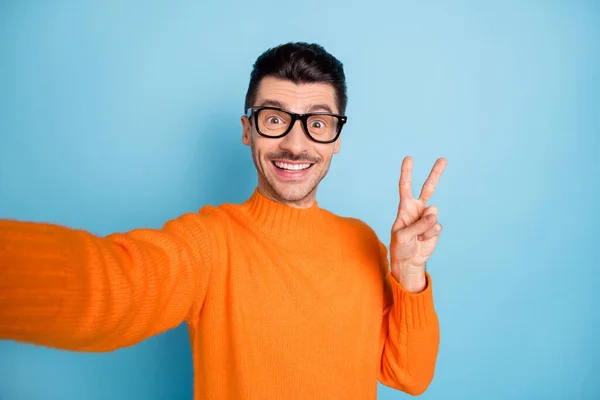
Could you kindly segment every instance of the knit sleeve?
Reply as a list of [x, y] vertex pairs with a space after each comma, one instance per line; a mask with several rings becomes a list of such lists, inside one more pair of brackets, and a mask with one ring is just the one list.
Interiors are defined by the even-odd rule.
[[387, 251], [384, 245], [380, 243], [380, 247], [384, 278], [384, 303], [380, 345], [381, 351], [381, 360], [378, 378], [382, 384], [405, 392], [414, 395], [418, 395], [424, 392], [432, 381], [439, 347], [439, 324], [433, 300], [431, 276], [426, 272], [427, 286], [422, 292], [413, 294], [407, 291], [398, 283], [389, 270], [387, 258]]
[[84, 351], [108, 351], [132, 345], [154, 335], [175, 327], [185, 320], [192, 310], [199, 310], [206, 292], [211, 268], [210, 255], [210, 236], [197, 214], [189, 214], [168, 222], [160, 229], [142, 229], [100, 237], [87, 232], [56, 225], [6, 220], [0, 220], [0, 338], [69, 350]]

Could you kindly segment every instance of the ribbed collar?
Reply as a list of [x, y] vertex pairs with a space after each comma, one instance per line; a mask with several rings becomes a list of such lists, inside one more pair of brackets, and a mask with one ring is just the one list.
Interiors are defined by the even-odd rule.
[[296, 208], [279, 203], [268, 198], [259, 192], [257, 187], [251, 196], [242, 206], [246, 211], [256, 226], [266, 234], [286, 238], [292, 238], [296, 239], [313, 237], [317, 232], [323, 214], [316, 201], [310, 208], [302, 209]]

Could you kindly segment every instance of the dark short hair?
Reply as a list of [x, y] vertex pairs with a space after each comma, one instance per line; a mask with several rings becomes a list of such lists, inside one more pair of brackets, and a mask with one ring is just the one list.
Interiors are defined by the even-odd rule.
[[295, 83], [328, 83], [332, 85], [335, 91], [337, 106], [340, 114], [344, 114], [347, 106], [347, 94], [346, 81], [342, 63], [318, 44], [301, 42], [289, 42], [267, 50], [258, 57], [254, 64], [245, 100], [244, 112], [254, 105], [261, 80], [266, 77], [273, 77], [291, 81]]

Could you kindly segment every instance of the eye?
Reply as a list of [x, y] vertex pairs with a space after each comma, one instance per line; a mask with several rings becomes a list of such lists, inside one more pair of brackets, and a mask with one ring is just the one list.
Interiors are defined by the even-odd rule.
[[326, 127], [326, 125], [324, 121], [318, 120], [314, 120], [310, 122], [310, 127], [316, 129], [322, 129]]
[[267, 123], [272, 124], [278, 124], [282, 123], [281, 119], [277, 116], [271, 116], [267, 118]]

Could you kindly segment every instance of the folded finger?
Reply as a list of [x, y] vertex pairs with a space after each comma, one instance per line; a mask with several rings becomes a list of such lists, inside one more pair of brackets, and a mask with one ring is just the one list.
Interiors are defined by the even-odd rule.
[[440, 234], [442, 230], [442, 226], [439, 222], [437, 223], [422, 234], [418, 235], [418, 239], [421, 240], [427, 240]]

